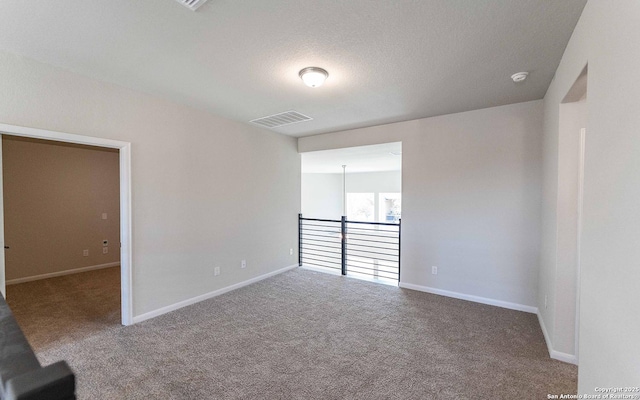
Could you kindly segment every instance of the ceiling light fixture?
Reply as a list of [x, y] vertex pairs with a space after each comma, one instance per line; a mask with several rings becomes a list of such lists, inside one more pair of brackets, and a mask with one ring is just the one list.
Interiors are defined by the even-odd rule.
[[321, 68], [317, 67], [308, 67], [303, 69], [299, 72], [299, 76], [306, 85], [313, 88], [321, 86], [328, 77], [329, 75], [327, 71]]
[[512, 80], [516, 83], [524, 81], [527, 77], [528, 76], [528, 72], [520, 72], [513, 74], [511, 77]]

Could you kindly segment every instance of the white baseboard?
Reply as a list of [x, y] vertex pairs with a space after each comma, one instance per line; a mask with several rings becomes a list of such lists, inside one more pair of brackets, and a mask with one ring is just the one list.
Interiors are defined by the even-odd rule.
[[557, 351], [553, 349], [553, 345], [548, 334], [544, 320], [539, 312], [537, 314], [538, 318], [543, 334], [547, 347], [550, 358], [554, 359], [571, 364], [578, 365], [578, 361], [576, 356], [570, 354]]
[[167, 306], [133, 317], [133, 323], [138, 323], [161, 315], [202, 301], [215, 297], [240, 288], [257, 282], [276, 275], [280, 274], [298, 267], [298, 264], [295, 264], [250, 279], [245, 281], [234, 284], [230, 286], [207, 293]]
[[121, 265], [119, 261], [117, 262], [108, 263], [90, 266], [67, 270], [44, 274], [21, 278], [12, 279], [6, 281], [6, 285], [18, 284], [21, 283], [39, 280], [68, 275], [106, 268], [112, 267]]
[[400, 282], [398, 287], [415, 290], [438, 295], [485, 304], [509, 309], [531, 313], [535, 314], [539, 313], [537, 307], [535, 307], [488, 298], [439, 289], [418, 285], [408, 283]]

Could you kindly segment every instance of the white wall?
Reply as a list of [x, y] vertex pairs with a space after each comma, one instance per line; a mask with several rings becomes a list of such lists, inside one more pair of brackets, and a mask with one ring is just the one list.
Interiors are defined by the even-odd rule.
[[309, 218], [332, 219], [340, 219], [343, 213], [343, 202], [342, 193], [343, 187], [342, 174], [322, 173], [303, 173], [301, 185], [302, 189], [301, 202], [301, 207], [303, 216]]
[[[71, 72], [7, 53], [0, 53], [0, 122], [9, 124], [132, 142], [133, 290], [134, 317], [297, 263], [297, 254], [289, 256], [289, 249], [297, 247], [297, 214], [300, 209], [300, 161], [295, 139], [214, 116], [204, 112], [117, 86], [93, 80]], [[221, 276], [213, 277], [214, 265], [222, 267]], [[248, 268], [240, 270], [240, 259], [247, 259]]]
[[379, 172], [367, 172], [347, 174], [346, 181], [347, 193], [401, 193], [402, 175], [401, 171], [381, 171]]
[[[536, 305], [540, 232], [542, 100], [450, 115], [302, 138], [297, 142], [301, 152], [402, 141], [403, 145], [402, 193], [403, 197], [402, 283], [429, 290], [433, 289], [486, 298], [504, 305], [532, 311]], [[432, 265], [439, 266], [438, 276], [430, 274]]]
[[[564, 286], [557, 284], [556, 262], [558, 237], [554, 232], [558, 225], [558, 187], [574, 183], [558, 179], [560, 131], [559, 105], [587, 63], [588, 65], [587, 122], [584, 201], [581, 264], [580, 299], [579, 392], [594, 394], [595, 388], [638, 386], [640, 374], [640, 297], [638, 293], [640, 249], [640, 156], [640, 136], [638, 132], [640, 121], [640, 80], [629, 77], [629, 72], [638, 70], [640, 63], [640, 2], [633, 0], [619, 0], [612, 6], [611, 2], [591, 0], [587, 4], [566, 49], [554, 79], [545, 97], [544, 150], [544, 227], [539, 300], [548, 292], [550, 301], [557, 301]], [[542, 315], [549, 330], [564, 329], [554, 325], [554, 315], [547, 313]]]
[[[303, 215], [310, 218], [340, 219], [343, 213], [342, 194], [343, 189], [342, 174], [326, 173], [302, 173], [302, 199], [301, 206]], [[366, 172], [346, 174], [346, 187], [347, 193], [375, 193], [377, 198], [378, 193], [401, 193], [401, 171], [385, 171], [383, 172]]]

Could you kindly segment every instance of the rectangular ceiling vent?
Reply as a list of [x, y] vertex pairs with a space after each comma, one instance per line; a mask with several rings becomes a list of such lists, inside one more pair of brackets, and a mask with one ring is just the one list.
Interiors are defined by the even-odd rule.
[[195, 11], [203, 4], [208, 0], [175, 0], [177, 1], [186, 7], [194, 11]]
[[250, 122], [263, 127], [270, 128], [274, 128], [296, 123], [313, 120], [314, 119], [310, 117], [295, 111], [288, 111], [285, 112], [251, 120]]

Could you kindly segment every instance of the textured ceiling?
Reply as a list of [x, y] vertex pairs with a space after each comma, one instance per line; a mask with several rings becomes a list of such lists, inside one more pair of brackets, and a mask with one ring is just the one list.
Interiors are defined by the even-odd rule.
[[[1, 0], [0, 49], [103, 80], [164, 97], [242, 122], [292, 109], [313, 117], [313, 121], [277, 128], [278, 132], [299, 136], [427, 117], [543, 98], [586, 0], [407, 0], [401, 1], [339, 0], [209, 0], [195, 13], [173, 0]], [[297, 72], [306, 66], [321, 66], [331, 74], [325, 85], [315, 90], [302, 85]], [[530, 71], [529, 80], [515, 85], [508, 77], [517, 71]]]

